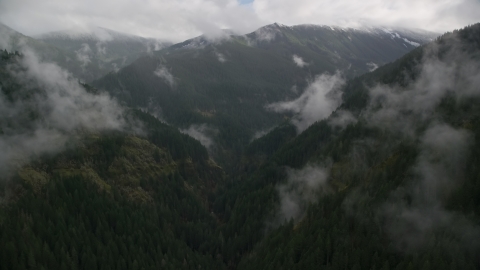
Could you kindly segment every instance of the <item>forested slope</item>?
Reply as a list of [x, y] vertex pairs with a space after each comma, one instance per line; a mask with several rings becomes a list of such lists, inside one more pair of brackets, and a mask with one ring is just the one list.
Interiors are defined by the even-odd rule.
[[[252, 176], [230, 188], [225, 195], [219, 197], [217, 206], [228, 212], [227, 231], [243, 232], [248, 237], [242, 241], [231, 239], [232, 243], [245, 252], [239, 269], [306, 269], [322, 267], [326, 269], [478, 269], [479, 212], [480, 172], [476, 165], [480, 157], [480, 123], [479, 90], [477, 80], [480, 46], [479, 24], [460, 30], [446, 34], [434, 42], [418, 49], [393, 63], [351, 81], [344, 88], [343, 103], [332, 116], [315, 124], [293, 139], [283, 136], [285, 129], [276, 129], [268, 137], [286, 142], [272, 155], [272, 141], [256, 142], [257, 154], [270, 157]], [[346, 112], [355, 117], [346, 122], [338, 121]], [[251, 216], [263, 217], [261, 222]], [[260, 245], [251, 249], [259, 241]]]
[[[480, 105], [479, 73], [480, 67], [480, 23], [443, 36], [372, 72], [348, 81], [340, 87], [342, 103], [330, 116], [315, 123], [299, 134], [295, 121], [296, 112], [277, 114], [280, 125], [251, 143], [246, 131], [236, 133], [235, 124], [219, 132], [227, 144], [237, 146], [242, 154], [229, 175], [211, 159], [207, 149], [198, 141], [144, 111], [123, 106], [103, 91], [79, 82], [54, 64], [41, 62], [35, 55], [3, 52], [0, 64], [1, 109], [0, 114], [0, 164], [2, 189], [0, 211], [0, 269], [340, 269], [479, 269], [480, 201]], [[223, 122], [217, 122], [220, 111], [205, 111], [183, 114], [188, 124], [193, 119], [217, 119], [209, 123], [226, 123], [237, 116], [224, 114]], [[145, 60], [136, 68], [158, 68], [156, 60]], [[140, 78], [133, 68], [135, 62], [132, 67], [132, 82], [159, 85]], [[177, 77], [170, 92], [177, 93], [180, 82]]]
[[266, 108], [267, 104], [297, 98], [314, 81], [319, 74], [340, 72], [344, 78], [351, 78], [356, 75], [364, 73], [375, 67], [392, 61], [413, 49], [417, 45], [427, 42], [433, 38], [435, 34], [413, 35], [401, 32], [402, 36], [416, 41], [411, 44], [380, 29], [372, 29], [371, 31], [308, 25], [289, 27], [276, 24], [271, 24], [244, 36], [227, 35], [216, 39], [201, 36], [172, 46], [157, 52], [152, 56], [143, 57], [116, 73], [110, 74], [91, 83], [97, 88], [104, 89], [130, 106], [139, 106], [157, 114], [169, 123], [187, 130], [191, 128], [201, 132], [215, 142], [210, 152], [230, 171], [235, 170], [238, 162], [237, 158], [256, 133], [273, 127], [282, 122], [283, 116]]
[[[221, 269], [225, 266], [217, 256], [222, 241], [217, 228], [220, 221], [211, 211], [212, 194], [225, 182], [223, 170], [210, 159], [206, 150], [199, 142], [143, 112], [115, 106], [114, 101], [88, 85], [80, 85], [71, 78], [58, 75], [52, 85], [36, 68], [37, 64], [51, 75], [62, 71], [58, 67], [38, 62], [34, 56], [4, 52], [0, 64], [2, 113], [0, 134], [2, 182], [0, 213], [1, 269], [180, 269]], [[61, 91], [65, 100], [56, 95], [56, 91]], [[60, 120], [56, 110], [62, 107]], [[68, 102], [74, 95], [75, 103]]]

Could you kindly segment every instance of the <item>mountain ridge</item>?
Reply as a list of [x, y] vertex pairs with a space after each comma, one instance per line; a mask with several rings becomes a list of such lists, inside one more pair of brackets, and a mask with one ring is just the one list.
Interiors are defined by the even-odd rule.
[[[230, 152], [232, 148], [240, 149], [248, 143], [257, 131], [270, 128], [281, 122], [284, 117], [291, 117], [289, 113], [279, 114], [265, 108], [268, 104], [297, 98], [320, 74], [342, 72], [345, 79], [350, 78], [393, 60], [416, 47], [388, 33], [370, 34], [363, 32], [351, 32], [335, 31], [325, 27], [317, 27], [313, 30], [308, 27], [293, 28], [270, 25], [263, 29], [243, 36], [227, 35], [225, 39], [210, 39], [205, 35], [179, 43], [139, 59], [116, 73], [112, 73], [91, 83], [97, 88], [104, 89], [120, 100], [131, 106], [137, 106], [155, 111], [161, 111], [166, 121], [188, 131], [190, 125], [199, 125], [206, 124], [220, 132], [212, 132], [220, 152]], [[228, 139], [235, 132], [240, 135], [236, 146], [232, 146]], [[275, 29], [277, 37], [264, 29]]]

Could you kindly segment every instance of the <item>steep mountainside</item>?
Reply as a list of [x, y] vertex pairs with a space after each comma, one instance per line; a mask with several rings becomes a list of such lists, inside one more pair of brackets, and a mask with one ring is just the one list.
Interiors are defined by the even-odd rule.
[[208, 135], [214, 143], [212, 149], [224, 160], [232, 160], [257, 132], [271, 127], [281, 122], [282, 116], [264, 107], [270, 103], [295, 99], [322, 73], [334, 73], [338, 70], [346, 77], [360, 74], [397, 58], [434, 36], [430, 34], [421, 37], [379, 29], [359, 30], [312, 26], [287, 27], [274, 24], [262, 28], [245, 36], [228, 35], [215, 40], [200, 37], [177, 44], [155, 53], [155, 55], [141, 58], [114, 74], [110, 74], [99, 80], [92, 82], [94, 86], [105, 90], [132, 106], [147, 108], [151, 112], [157, 112], [168, 122], [188, 130], [200, 126], [210, 131]]
[[102, 28], [96, 28], [90, 31], [63, 31], [48, 33], [34, 38], [26, 36], [12, 29], [5, 25], [0, 24], [0, 49], [10, 51], [17, 51], [32, 50], [43, 61], [52, 62], [57, 64], [65, 69], [81, 80], [85, 82], [100, 78], [110, 72], [114, 72], [131, 63], [138, 58], [169, 45], [170, 43], [157, 40], [124, 34]]
[[[141, 56], [156, 50], [159, 50], [172, 44], [152, 38], [145, 38], [137, 36], [120, 33], [112, 30], [99, 27], [89, 29], [76, 29], [46, 33], [36, 37], [37, 39], [61, 49], [76, 56], [77, 60], [81, 62], [81, 66], [85, 70], [85, 74], [74, 74], [86, 81], [90, 81], [106, 74], [111, 71], [117, 71], [121, 68], [131, 63]], [[97, 70], [97, 72], [89, 72], [88, 78], [86, 72], [92, 69]]]
[[[261, 69], [253, 70], [286, 81], [280, 65], [268, 66], [265, 56], [275, 64], [294, 60], [231, 40], [241, 54], [222, 63], [217, 50], [227, 43], [208, 44], [201, 50], [171, 48], [158, 52], [158, 58], [143, 58], [120, 71], [126, 77], [110, 77], [124, 92], [114, 92], [128, 104], [147, 107], [140, 110], [120, 105], [105, 92], [78, 81], [58, 66], [43, 62], [33, 54], [1, 53], [0, 63], [0, 269], [377, 269], [480, 269], [480, 166], [480, 23], [442, 36], [371, 72], [331, 87], [338, 75], [319, 76], [302, 94], [292, 92], [290, 98], [302, 98], [275, 105], [298, 108], [291, 111], [277, 111], [274, 117], [281, 124], [249, 143], [246, 129], [259, 119], [242, 118], [262, 96], [250, 99], [250, 107], [242, 107], [231, 102], [243, 94], [241, 90], [220, 97], [217, 104], [206, 86], [215, 85], [222, 77], [199, 77], [188, 69], [196, 65], [198, 74], [228, 74], [240, 86], [246, 79], [255, 91], [271, 91], [271, 102], [279, 100], [273, 89], [274, 81], [262, 81], [263, 76], [237, 68], [241, 80], [219, 67], [230, 62], [255, 61]], [[237, 146], [243, 155], [238, 157], [234, 174], [228, 174], [209, 157], [215, 145], [210, 138], [223, 138], [225, 145]], [[144, 111], [162, 100], [178, 112], [167, 119], [175, 123], [204, 123], [179, 130]], [[323, 115], [304, 129], [298, 129], [306, 107], [334, 109], [314, 112]], [[158, 100], [142, 103], [147, 86], [159, 92]], [[141, 69], [156, 71], [159, 81], [142, 77]], [[181, 67], [193, 77], [168, 76]], [[167, 90], [157, 87], [170, 78], [174, 81]], [[314, 64], [299, 68], [301, 77]], [[193, 52], [198, 54], [189, 56], [190, 67], [182, 57]], [[196, 109], [190, 113], [181, 112], [189, 105]], [[219, 65], [209, 64], [209, 54]], [[400, 38], [392, 31], [390, 38]], [[216, 110], [206, 110], [213, 103]], [[248, 104], [246, 97], [239, 104]], [[162, 107], [165, 119], [168, 112]]]
[[224, 171], [210, 159], [206, 150], [199, 142], [143, 112], [119, 107], [105, 95], [86, 85], [81, 85], [73, 78], [63, 77], [59, 67], [39, 62], [34, 56], [3, 53], [0, 60], [0, 102], [2, 106], [0, 113], [0, 145], [3, 151], [0, 155], [1, 184], [0, 199], [0, 269], [100, 269], [104, 266], [127, 269], [180, 269], [223, 269], [223, 263], [215, 258], [222, 238], [216, 229], [219, 222], [210, 209], [212, 194], [224, 181]]
[[[398, 60], [375, 71], [348, 82], [343, 89], [343, 104], [327, 119], [318, 122], [296, 137], [290, 135], [288, 126], [275, 129], [269, 134], [253, 143], [250, 152], [267, 160], [258, 170], [229, 189], [216, 205], [229, 211], [226, 230], [250, 236], [242, 243], [232, 239], [231, 245], [247, 252], [238, 269], [309, 269], [320, 266], [329, 269], [479, 269], [480, 209], [480, 171], [477, 165], [480, 155], [480, 89], [478, 85], [478, 72], [480, 68], [480, 23], [467, 28], [447, 34], [427, 46], [417, 49]], [[268, 230], [267, 236], [245, 233]], [[263, 216], [261, 221], [248, 218], [252, 216]], [[257, 241], [261, 242], [255, 249], [250, 249]]]
[[34, 52], [41, 60], [56, 63], [70, 72], [77, 75], [82, 79], [82, 62], [76, 58], [75, 53], [65, 51], [59, 48], [44, 42], [24, 35], [12, 29], [5, 25], [0, 23], [0, 49], [11, 52], [16, 51], [22, 51], [26, 48]]

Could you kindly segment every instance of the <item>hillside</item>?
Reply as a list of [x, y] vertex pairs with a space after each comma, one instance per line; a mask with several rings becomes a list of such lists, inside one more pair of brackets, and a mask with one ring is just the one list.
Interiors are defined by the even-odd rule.
[[82, 63], [76, 57], [75, 53], [65, 51], [59, 48], [39, 40], [24, 35], [16, 31], [5, 25], [0, 23], [0, 49], [10, 52], [19, 51], [23, 51], [26, 49], [30, 51], [34, 51], [35, 53], [42, 61], [53, 62], [66, 69], [70, 72], [77, 75], [78, 77], [82, 78]]
[[100, 265], [128, 268], [207, 268], [223, 269], [223, 263], [215, 258], [220, 239], [216, 230], [219, 221], [211, 211], [211, 195], [225, 182], [223, 170], [210, 159], [206, 150], [199, 142], [143, 112], [120, 107], [106, 95], [65, 75], [58, 66], [41, 62], [33, 55], [3, 53], [0, 62], [0, 83], [2, 108], [0, 115], [1, 176], [0, 209], [1, 269], [95, 269]]
[[92, 30], [79, 30], [61, 31], [44, 34], [33, 38], [22, 34], [5, 25], [0, 23], [0, 49], [10, 51], [18, 51], [31, 50], [43, 61], [56, 63], [82, 81], [87, 82], [97, 79], [111, 72], [117, 71], [142, 56], [169, 45], [170, 43], [157, 40], [119, 33], [108, 29], [100, 28], [95, 28]]
[[[374, 31], [335, 28], [316, 26], [302, 26], [288, 27], [275, 24], [261, 28], [253, 33], [242, 36], [227, 35], [213, 40], [203, 36], [177, 44], [163, 50], [156, 52], [154, 56], [143, 57], [114, 74], [110, 74], [92, 83], [97, 88], [104, 89], [130, 106], [135, 106], [145, 108], [163, 118], [167, 122], [186, 130], [192, 129], [199, 130], [198, 126], [203, 126], [210, 131], [205, 135], [215, 142], [212, 151], [220, 160], [233, 162], [234, 157], [249, 143], [256, 133], [275, 126], [285, 117], [264, 107], [270, 103], [294, 99], [300, 96], [310, 84], [317, 80], [318, 74], [341, 72], [341, 80], [366, 72], [374, 67], [391, 61], [413, 49], [415, 42], [422, 44], [434, 37], [433, 33], [421, 37], [405, 34], [405, 37], [378, 29]], [[406, 42], [407, 38], [413, 42]]]
[[90, 29], [73, 29], [46, 33], [35, 37], [35, 38], [71, 54], [74, 54], [81, 65], [85, 73], [73, 74], [87, 82], [101, 77], [112, 71], [114, 72], [131, 63], [141, 56], [163, 48], [169, 46], [169, 42], [159, 40], [151, 38], [145, 38], [118, 32], [108, 29], [99, 27], [95, 27]]
[[[480, 91], [476, 82], [479, 66], [480, 23], [442, 36], [434, 42], [413, 51], [400, 59], [373, 72], [349, 81], [344, 88], [343, 103], [328, 119], [317, 122], [297, 137], [288, 136], [285, 128], [276, 129], [266, 136], [277, 140], [277, 151], [271, 151], [272, 141], [259, 139], [252, 151], [269, 157], [260, 168], [230, 190], [218, 203], [218, 207], [227, 207], [236, 216], [227, 222], [235, 232], [264, 230], [268, 231], [266, 238], [249, 235], [249, 244], [232, 242], [249, 251], [242, 259], [238, 269], [309, 269], [320, 265], [332, 269], [393, 269], [432, 269], [439, 268], [478, 269], [480, 263], [477, 256], [480, 246], [476, 243], [480, 236], [479, 171], [476, 165], [480, 156], [479, 148], [480, 136]], [[241, 223], [248, 216], [264, 216], [261, 222]], [[249, 247], [257, 241], [261, 243], [251, 251]]]
[[[2, 52], [0, 61], [0, 149], [0, 269], [371, 269], [480, 269], [480, 169], [477, 165], [480, 159], [480, 23], [443, 35], [368, 73], [347, 79], [337, 73], [323, 74], [310, 81], [303, 80], [308, 73], [315, 74], [324, 68], [312, 61], [302, 67], [286, 48], [294, 49], [292, 28], [274, 24], [275, 38], [249, 45], [243, 42], [260, 33], [214, 42], [205, 38], [200, 48], [186, 48], [177, 45], [157, 52], [95, 82], [95, 86], [115, 85], [120, 88], [98, 88], [82, 83], [60, 66], [44, 61], [32, 52]], [[370, 31], [376, 39], [385, 34], [388, 42], [406, 42], [400, 31]], [[311, 33], [301, 37], [297, 28], [294, 39], [312, 49]], [[341, 38], [348, 30], [314, 27]], [[296, 82], [303, 91], [291, 91], [292, 81]], [[273, 129], [253, 135], [267, 126]], [[409, 42], [420, 42], [411, 35]]]

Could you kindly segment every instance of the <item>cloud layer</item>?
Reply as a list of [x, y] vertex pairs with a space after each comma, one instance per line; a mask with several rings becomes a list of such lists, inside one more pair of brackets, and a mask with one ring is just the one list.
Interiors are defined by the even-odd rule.
[[175, 83], [175, 79], [173, 75], [169, 72], [167, 68], [163, 66], [159, 66], [154, 72], [155, 73], [153, 74], [162, 79], [172, 88], [174, 87]]
[[329, 174], [329, 169], [314, 165], [310, 164], [299, 170], [289, 169], [287, 171], [288, 176], [287, 183], [278, 186], [277, 188], [280, 199], [280, 204], [276, 219], [280, 223], [292, 219], [297, 220], [302, 217], [308, 204], [317, 201], [319, 195], [328, 191], [327, 181]]
[[218, 33], [224, 27], [244, 33], [250, 32], [261, 26], [275, 22], [291, 25], [307, 23], [346, 26], [358, 26], [362, 24], [375, 24], [413, 27], [442, 32], [477, 22], [480, 17], [480, 2], [476, 0], [463, 0], [451, 1], [425, 0], [421, 1], [409, 0], [400, 1], [386, 0], [368, 0], [364, 1], [340, 0], [335, 1], [325, 0], [300, 0], [296, 1], [284, 0], [256, 0], [246, 6], [235, 0], [213, 0], [179, 1], [163, 0], [138, 2], [130, 0], [107, 1], [79, 0], [66, 1], [56, 0], [43, 1], [25, 0], [2, 0], [0, 4], [0, 17], [2, 22], [27, 35], [31, 35], [68, 28], [91, 26], [100, 26], [123, 32], [145, 36], [166, 39], [178, 42], [203, 33], [210, 34]]
[[[439, 242], [451, 236], [455, 239], [446, 241], [454, 241], [466, 248], [474, 246], [473, 239], [480, 237], [480, 227], [471, 222], [468, 217], [460, 212], [447, 209], [444, 204], [446, 199], [464, 182], [468, 156], [474, 141], [471, 131], [467, 130], [468, 124], [453, 126], [454, 120], [446, 121], [450, 117], [459, 118], [465, 123], [469, 121], [467, 116], [461, 114], [461, 109], [455, 108], [455, 112], [443, 112], [440, 105], [447, 100], [458, 106], [472, 98], [479, 98], [480, 66], [477, 60], [473, 60], [467, 49], [456, 38], [452, 38], [440, 51], [436, 44], [432, 44], [427, 47], [420, 63], [414, 68], [416, 77], [404, 76], [404, 86], [380, 84], [370, 89], [370, 102], [360, 116], [370, 125], [386, 131], [408, 141], [416, 141], [419, 151], [413, 166], [409, 170], [404, 184], [392, 191], [387, 202], [381, 205], [377, 212], [377, 217], [385, 222], [385, 229], [398, 250], [404, 252], [411, 252], [428, 245], [431, 248], [434, 233], [439, 230], [445, 232], [438, 240]], [[352, 205], [353, 198], [359, 195], [354, 193], [345, 201], [346, 205]], [[377, 156], [383, 151], [375, 150]], [[443, 248], [449, 248], [447, 243], [441, 243], [447, 245]]]
[[214, 143], [213, 137], [217, 131], [216, 129], [210, 127], [206, 124], [191, 124], [188, 129], [180, 129], [180, 132], [188, 135], [199, 141], [210, 153], [213, 149]]
[[[480, 229], [469, 222], [461, 214], [446, 210], [442, 205], [442, 201], [463, 181], [463, 172], [469, 147], [472, 141], [472, 137], [467, 131], [453, 128], [445, 124], [434, 124], [426, 130], [421, 140], [421, 152], [417, 159], [413, 169], [414, 178], [410, 186], [397, 188], [392, 194], [389, 202], [385, 203], [379, 211], [379, 215], [387, 220], [386, 230], [395, 241], [398, 249], [404, 251], [411, 251], [423, 247], [434, 230], [439, 229], [453, 230], [457, 234], [461, 241], [468, 241], [466, 235], [475, 235], [480, 238]], [[410, 198], [410, 202], [405, 201], [406, 197]], [[460, 222], [461, 230], [457, 229]]]
[[299, 132], [303, 131], [316, 121], [318, 121], [328, 117], [341, 103], [341, 93], [340, 88], [345, 82], [340, 73], [337, 73], [333, 75], [324, 74], [317, 76], [300, 97], [292, 101], [274, 103], [267, 105], [267, 108], [276, 112], [291, 112], [295, 113], [292, 122], [297, 128]]
[[0, 91], [0, 125], [1, 131], [0, 138], [0, 172], [6, 173], [13, 168], [27, 162], [29, 158], [47, 153], [55, 153], [65, 148], [65, 144], [83, 132], [96, 132], [106, 130], [122, 130], [127, 127], [123, 115], [123, 110], [116, 101], [112, 99], [106, 94], [93, 95], [89, 93], [67, 72], [63, 70], [55, 64], [40, 62], [36, 55], [28, 49], [23, 49], [23, 56], [17, 64], [11, 64], [7, 70], [19, 85], [11, 96], [7, 96]]
[[299, 56], [294, 54], [293, 56], [293, 60], [296, 65], [301, 68], [303, 68], [303, 67], [308, 65], [308, 63], [307, 63]]

